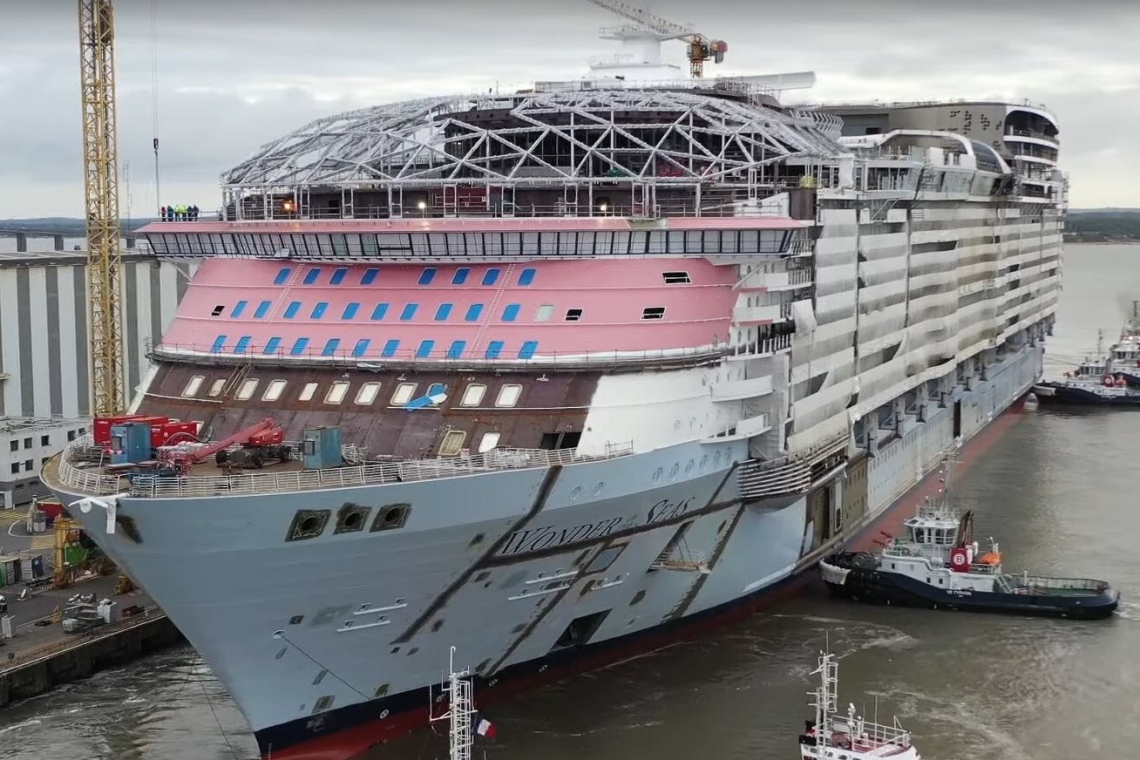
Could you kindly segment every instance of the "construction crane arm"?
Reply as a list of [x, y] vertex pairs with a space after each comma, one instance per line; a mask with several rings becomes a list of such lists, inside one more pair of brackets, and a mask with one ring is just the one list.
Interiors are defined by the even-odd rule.
[[670, 21], [644, 10], [616, 0], [587, 0], [592, 4], [645, 27], [659, 34], [682, 38], [688, 36], [699, 36], [693, 30]]

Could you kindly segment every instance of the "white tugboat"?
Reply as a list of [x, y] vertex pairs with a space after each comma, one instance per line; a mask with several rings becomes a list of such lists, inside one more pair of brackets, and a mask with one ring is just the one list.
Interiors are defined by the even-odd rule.
[[833, 654], [821, 652], [818, 669], [812, 673], [819, 676], [819, 685], [812, 695], [816, 716], [814, 721], [806, 721], [806, 731], [800, 736], [801, 760], [871, 760], [877, 758], [892, 758], [896, 760], [921, 760], [921, 756], [911, 742], [910, 733], [900, 725], [896, 716], [890, 726], [868, 721], [857, 713], [853, 704], [849, 704], [846, 715], [838, 713], [838, 664]]

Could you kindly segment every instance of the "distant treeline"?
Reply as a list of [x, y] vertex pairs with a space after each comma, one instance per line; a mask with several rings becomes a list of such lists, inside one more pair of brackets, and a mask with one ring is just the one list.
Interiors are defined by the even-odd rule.
[[1133, 209], [1111, 210], [1070, 210], [1067, 217], [1065, 240], [1073, 242], [1140, 242], [1140, 210]]

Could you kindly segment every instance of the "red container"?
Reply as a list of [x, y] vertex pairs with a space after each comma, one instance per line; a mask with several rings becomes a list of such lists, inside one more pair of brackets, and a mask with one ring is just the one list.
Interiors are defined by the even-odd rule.
[[166, 445], [174, 438], [173, 444], [196, 440], [200, 423], [195, 421], [184, 421], [172, 420], [158, 428], [152, 428], [152, 445], [156, 448]]
[[110, 442], [112, 426], [124, 422], [144, 419], [142, 415], [124, 415], [126, 416], [104, 417], [99, 417], [95, 418], [93, 426], [93, 436], [95, 444], [101, 446], [108, 446]]

